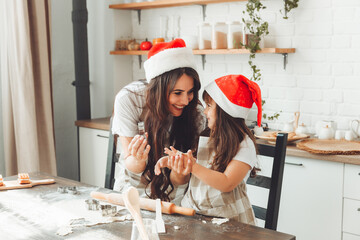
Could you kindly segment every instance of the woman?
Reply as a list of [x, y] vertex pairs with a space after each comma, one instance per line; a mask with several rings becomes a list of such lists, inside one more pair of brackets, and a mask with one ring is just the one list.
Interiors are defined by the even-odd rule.
[[[158, 43], [149, 51], [148, 59], [144, 64], [147, 82], [133, 82], [120, 91], [116, 97], [112, 133], [120, 136], [121, 148], [121, 156], [116, 170], [114, 190], [123, 191], [132, 186], [138, 189], [141, 197], [159, 198], [166, 201], [172, 201], [180, 200], [184, 192], [185, 186], [178, 186], [170, 180], [171, 170], [165, 169], [158, 177], [154, 173], [154, 167], [157, 161], [164, 155], [163, 148], [172, 145], [183, 151], [190, 149], [195, 150], [199, 133], [203, 130], [205, 122], [204, 118], [201, 114], [200, 103], [198, 97], [200, 86], [199, 76], [195, 70], [195, 63], [191, 49], [186, 48], [184, 41], [180, 39], [176, 39], [168, 43]], [[137, 126], [138, 122], [144, 122], [146, 132], [146, 136], [139, 136]], [[178, 179], [172, 176], [171, 178]]]

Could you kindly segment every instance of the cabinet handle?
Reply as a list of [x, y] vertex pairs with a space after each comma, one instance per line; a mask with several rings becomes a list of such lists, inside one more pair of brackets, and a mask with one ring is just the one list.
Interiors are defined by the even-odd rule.
[[110, 137], [106, 136], [105, 136], [98, 134], [97, 133], [97, 137], [108, 138]]
[[285, 162], [285, 164], [297, 166], [303, 166], [303, 164], [301, 163], [295, 163], [289, 162]]

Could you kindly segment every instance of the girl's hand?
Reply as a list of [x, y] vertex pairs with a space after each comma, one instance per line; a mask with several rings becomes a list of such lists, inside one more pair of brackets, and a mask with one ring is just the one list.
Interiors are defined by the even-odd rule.
[[181, 152], [177, 150], [172, 146], [170, 146], [170, 149], [165, 147], [164, 149], [164, 153], [169, 155], [170, 156], [175, 156], [180, 153], [181, 153]]
[[145, 137], [143, 136], [137, 135], [133, 138], [128, 147], [129, 154], [126, 158], [130, 156], [132, 156], [136, 159], [138, 163], [146, 162], [148, 160], [148, 156], [150, 149], [150, 145], [147, 144], [147, 140], [146, 139], [148, 135], [149, 134], [145, 133]]
[[155, 175], [160, 175], [161, 173], [161, 168], [165, 168], [166, 167], [170, 169], [171, 169], [171, 166], [169, 166], [169, 156], [165, 156], [161, 158], [157, 161], [157, 162], [154, 168], [154, 171]]
[[169, 162], [168, 165], [170, 165], [173, 172], [177, 174], [182, 176], [186, 176], [190, 174], [192, 170], [192, 167], [196, 160], [195, 159], [192, 155], [192, 151], [190, 149], [186, 154], [184, 153], [178, 154], [175, 156], [171, 156], [168, 162]]

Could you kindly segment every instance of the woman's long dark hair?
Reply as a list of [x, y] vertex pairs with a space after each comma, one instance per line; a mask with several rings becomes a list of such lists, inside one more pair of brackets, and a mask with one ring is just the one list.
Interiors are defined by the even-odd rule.
[[[224, 111], [216, 104], [216, 119], [215, 126], [210, 131], [210, 137], [209, 142], [210, 148], [215, 154], [212, 164], [211, 170], [212, 169], [220, 172], [224, 172], [226, 168], [236, 155], [240, 149], [240, 144], [245, 138], [247, 134], [253, 142], [256, 148], [256, 141], [254, 136], [251, 131], [247, 126], [243, 118], [235, 118], [231, 116]], [[208, 104], [212, 99], [208, 93], [204, 90], [203, 96], [203, 100]], [[254, 167], [251, 171], [250, 176], [255, 176], [258, 169]]]
[[[165, 167], [159, 176], [154, 174], [154, 167], [156, 163], [164, 154], [164, 147], [170, 145], [181, 151], [186, 151], [189, 149], [194, 149], [197, 143], [198, 137], [198, 131], [196, 121], [200, 114], [197, 107], [200, 103], [198, 93], [201, 86], [198, 74], [193, 68], [179, 68], [165, 73], [155, 78], [147, 85], [146, 96], [146, 106], [144, 110], [144, 118], [145, 128], [148, 133], [148, 143], [151, 147], [148, 159], [148, 163], [143, 173], [143, 175], [147, 181], [147, 185], [151, 183], [151, 192], [146, 194], [151, 198], [159, 198], [165, 201], [169, 201], [169, 194], [173, 191], [174, 187], [170, 180], [170, 170]], [[174, 88], [177, 81], [184, 74], [194, 79], [193, 94], [193, 99], [183, 110], [181, 116], [177, 117], [172, 117], [168, 107], [168, 102], [170, 93]], [[168, 191], [169, 186], [172, 188]]]

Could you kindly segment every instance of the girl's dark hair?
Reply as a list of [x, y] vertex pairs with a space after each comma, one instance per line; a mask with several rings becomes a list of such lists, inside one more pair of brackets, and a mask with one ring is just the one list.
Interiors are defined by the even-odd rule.
[[[223, 173], [228, 165], [233, 159], [240, 149], [240, 144], [245, 138], [247, 134], [253, 142], [256, 148], [256, 141], [254, 136], [251, 131], [247, 126], [243, 118], [235, 118], [231, 116], [224, 111], [216, 104], [216, 121], [215, 126], [210, 131], [210, 137], [209, 142], [210, 148], [215, 154], [212, 164], [211, 170], [212, 169]], [[205, 90], [203, 93], [203, 99], [206, 103], [210, 102], [212, 98], [210, 96]], [[254, 167], [251, 171], [250, 176], [252, 177], [256, 176], [256, 172], [258, 169]]]
[[[173, 191], [174, 187], [170, 180], [170, 170], [166, 168], [162, 169], [162, 174], [158, 175], [154, 175], [154, 167], [156, 163], [164, 154], [164, 147], [172, 146], [181, 151], [186, 151], [189, 149], [195, 149], [198, 138], [198, 131], [196, 121], [200, 115], [197, 107], [200, 103], [198, 93], [201, 86], [198, 74], [193, 68], [178, 68], [163, 74], [155, 78], [147, 85], [146, 96], [146, 106], [143, 114], [144, 118], [145, 128], [148, 133], [148, 143], [151, 147], [148, 159], [148, 163], [143, 173], [143, 175], [147, 181], [147, 185], [151, 183], [151, 192], [146, 194], [151, 198], [159, 198], [165, 201], [170, 201], [169, 194]], [[194, 79], [193, 94], [193, 100], [183, 109], [183, 113], [178, 117], [173, 117], [168, 108], [168, 101], [170, 93], [174, 88], [177, 81], [184, 74]], [[170, 191], [167, 190], [170, 185]]]

